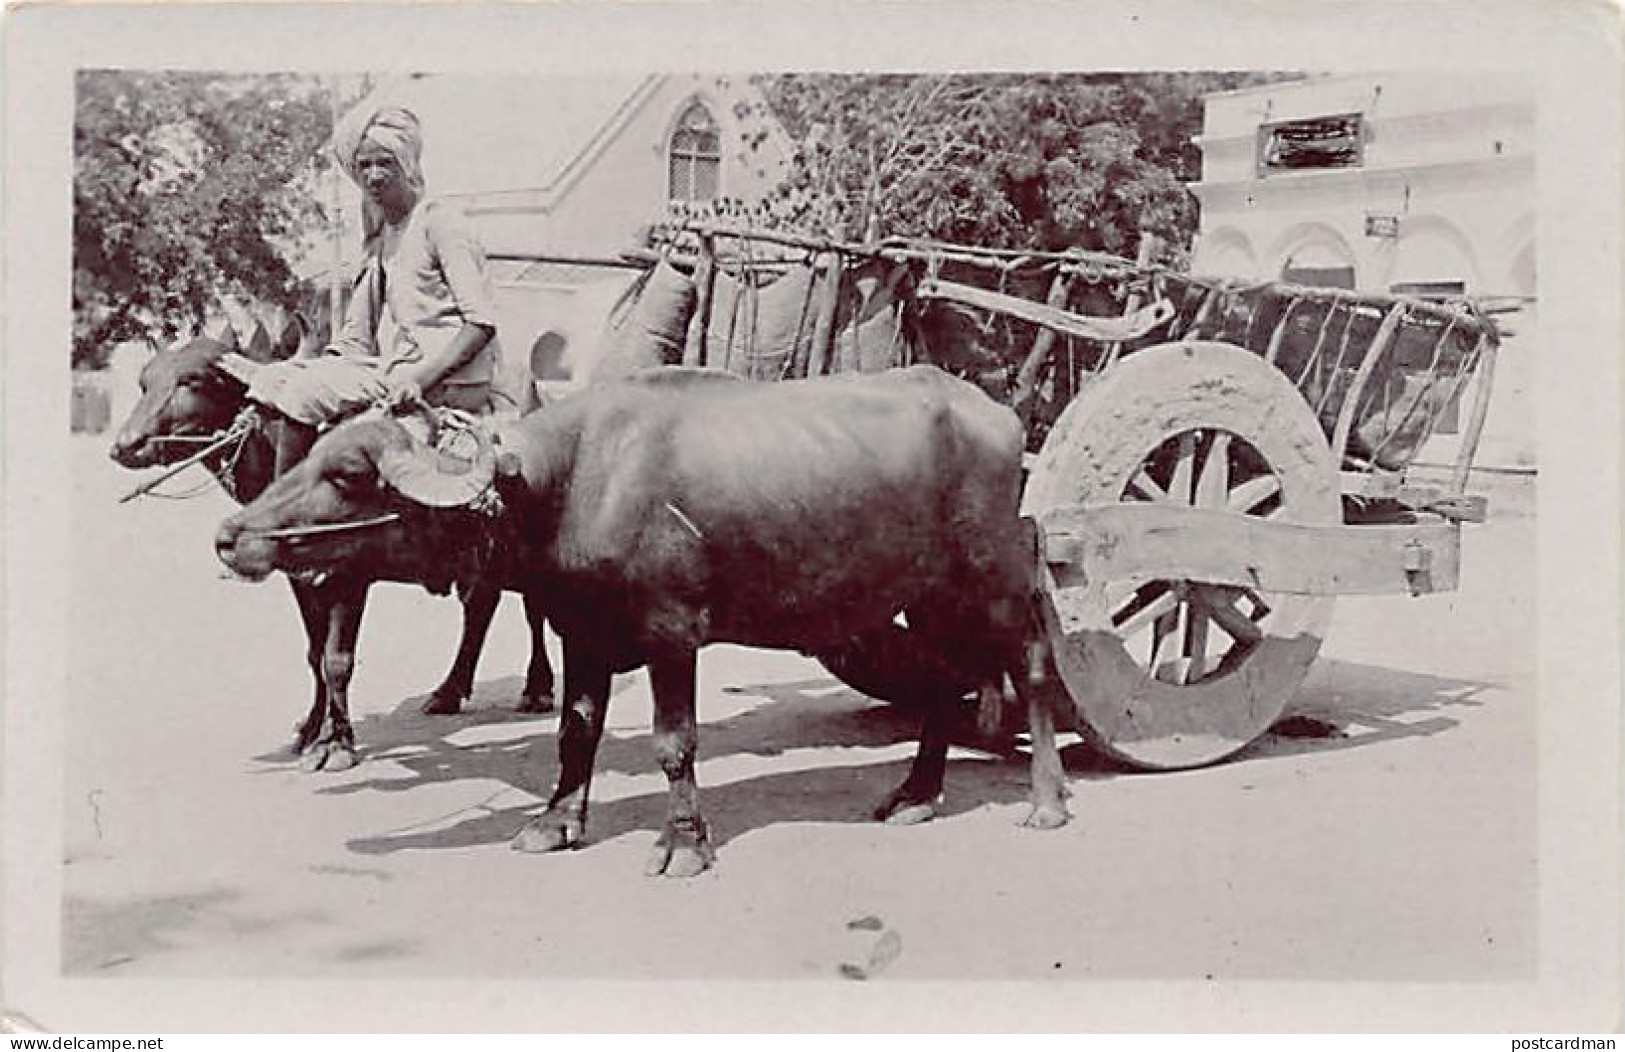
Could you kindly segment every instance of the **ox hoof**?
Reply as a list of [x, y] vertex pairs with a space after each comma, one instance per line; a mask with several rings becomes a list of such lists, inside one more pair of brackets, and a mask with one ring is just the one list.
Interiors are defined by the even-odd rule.
[[699, 875], [715, 862], [715, 854], [703, 825], [696, 828], [669, 827], [658, 839], [648, 858], [645, 871], [648, 876], [663, 876], [674, 879], [684, 879]]
[[894, 795], [879, 806], [874, 813], [875, 818], [890, 825], [911, 825], [923, 823], [935, 817], [937, 813], [936, 806], [938, 799], [920, 800]]
[[359, 761], [354, 745], [337, 742], [325, 742], [317, 745], [305, 752], [300, 764], [301, 770], [307, 773], [325, 772], [336, 773], [355, 767]]
[[526, 825], [515, 837], [511, 843], [513, 850], [528, 853], [544, 853], [575, 847], [581, 842], [582, 827], [580, 822], [568, 819], [562, 820], [543, 816]]
[[344, 771], [355, 767], [359, 761], [357, 751], [353, 746], [345, 744], [335, 744], [328, 747], [326, 761], [322, 768], [323, 772], [332, 773]]
[[466, 696], [460, 693], [440, 688], [433, 692], [420, 708], [421, 713], [427, 715], [456, 715], [460, 713]]
[[322, 722], [313, 720], [309, 722], [302, 722], [295, 725], [295, 736], [288, 748], [289, 754], [296, 758], [303, 757], [315, 744], [321, 736], [322, 728]]
[[555, 708], [555, 700], [552, 692], [545, 692], [533, 696], [528, 694], [522, 697], [515, 711], [521, 714], [544, 714], [553, 712]]
[[1070, 817], [1064, 807], [1034, 805], [1019, 825], [1024, 828], [1040, 830], [1049, 830], [1061, 828], [1069, 822]]

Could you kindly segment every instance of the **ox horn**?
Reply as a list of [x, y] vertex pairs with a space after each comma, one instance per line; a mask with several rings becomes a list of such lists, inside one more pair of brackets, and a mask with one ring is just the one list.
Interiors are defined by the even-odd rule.
[[449, 508], [467, 506], [489, 488], [495, 473], [497, 458], [491, 439], [482, 428], [473, 427], [459, 433], [475, 442], [474, 454], [468, 458], [440, 450], [419, 438], [408, 428], [402, 427], [410, 442], [406, 448], [393, 447], [383, 453], [379, 461], [379, 474], [385, 483], [413, 502], [433, 508]]

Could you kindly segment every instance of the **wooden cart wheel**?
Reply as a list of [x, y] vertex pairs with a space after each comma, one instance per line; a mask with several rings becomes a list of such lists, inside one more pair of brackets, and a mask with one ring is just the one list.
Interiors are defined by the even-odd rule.
[[[1057, 567], [1041, 603], [1058, 673], [1076, 706], [1080, 730], [1098, 749], [1138, 767], [1169, 770], [1211, 763], [1233, 754], [1267, 730], [1304, 679], [1321, 645], [1334, 601], [1328, 596], [1282, 595], [1186, 580], [1092, 580]], [[1040, 452], [1023, 494], [1023, 513], [1042, 520], [1046, 511], [1071, 505], [1150, 501], [1220, 509], [1301, 524], [1336, 524], [1341, 521], [1338, 464], [1311, 410], [1288, 380], [1258, 356], [1228, 344], [1183, 341], [1141, 350], [1109, 368], [1064, 410]]]

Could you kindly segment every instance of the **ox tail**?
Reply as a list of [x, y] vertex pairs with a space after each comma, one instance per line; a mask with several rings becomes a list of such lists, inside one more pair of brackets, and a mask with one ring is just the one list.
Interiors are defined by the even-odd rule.
[[1018, 610], [1012, 620], [1016, 631], [1005, 653], [1001, 671], [978, 689], [977, 727], [984, 735], [993, 736], [1016, 718], [1015, 714], [1029, 707], [1048, 681], [1052, 681], [1048, 644], [1041, 611], [1043, 570], [1042, 530], [1035, 519], [1024, 515], [1019, 522], [1020, 570], [1020, 596]]

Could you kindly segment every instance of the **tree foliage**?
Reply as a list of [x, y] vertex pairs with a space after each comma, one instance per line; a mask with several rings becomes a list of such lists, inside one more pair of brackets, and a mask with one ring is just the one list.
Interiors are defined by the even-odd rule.
[[73, 361], [76, 366], [101, 364], [117, 343], [133, 339], [165, 342], [198, 325], [221, 295], [238, 294], [291, 307], [297, 291], [287, 255], [303, 233], [325, 219], [310, 180], [326, 166], [319, 151], [332, 129], [330, 98], [320, 81], [300, 76], [86, 71], [77, 76], [74, 169]]
[[1055, 249], [1074, 246], [1126, 254], [1135, 253], [1142, 231], [1154, 232], [1178, 255], [1188, 245], [1196, 225], [1196, 203], [1184, 185], [1200, 175], [1200, 152], [1190, 140], [1201, 130], [1201, 94], [1286, 76], [1282, 74], [1170, 73], [1166, 74], [958, 74], [952, 75], [788, 74], [757, 77], [764, 98], [799, 146], [790, 178], [764, 209], [769, 222], [844, 239], [908, 235], [1005, 248]]

